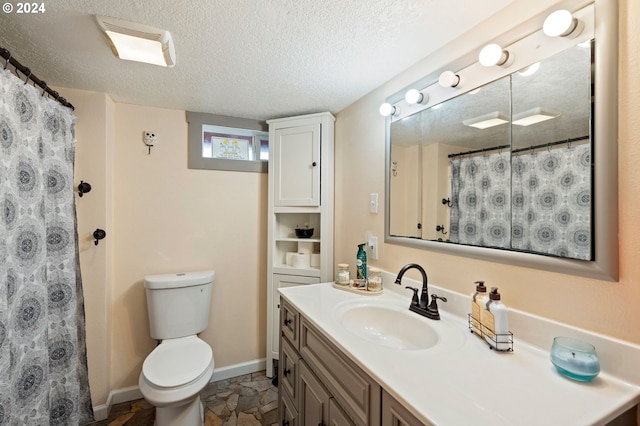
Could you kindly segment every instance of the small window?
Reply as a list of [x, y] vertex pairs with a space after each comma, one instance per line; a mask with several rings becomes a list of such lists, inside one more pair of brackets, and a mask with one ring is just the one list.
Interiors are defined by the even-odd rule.
[[268, 160], [268, 133], [266, 123], [256, 120], [187, 111], [187, 120], [189, 124], [189, 168], [254, 172], [267, 172]]

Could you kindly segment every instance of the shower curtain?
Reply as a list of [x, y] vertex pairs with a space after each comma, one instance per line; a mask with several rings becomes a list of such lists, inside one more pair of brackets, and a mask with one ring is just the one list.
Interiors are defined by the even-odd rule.
[[592, 260], [591, 217], [591, 150], [590, 143], [535, 152], [516, 153], [510, 160], [510, 153], [496, 153], [451, 160], [452, 207], [450, 215], [450, 241], [464, 244], [515, 249], [584, 260]]
[[43, 96], [40, 90], [26, 84], [8, 70], [0, 70], [0, 280], [3, 284], [0, 293], [0, 425], [81, 425], [93, 420], [87, 372], [84, 307], [78, 255], [74, 193], [73, 165], [75, 144], [74, 131], [75, 117], [69, 109]]
[[512, 246], [517, 249], [584, 260], [592, 260], [591, 217], [591, 144], [583, 144], [578, 146], [565, 146], [560, 148], [516, 155], [513, 160], [513, 215]]
[[450, 240], [457, 243], [482, 246], [506, 248], [510, 246], [511, 222], [510, 197], [510, 152], [497, 152], [470, 157], [458, 157], [451, 160], [452, 207], [450, 215]]

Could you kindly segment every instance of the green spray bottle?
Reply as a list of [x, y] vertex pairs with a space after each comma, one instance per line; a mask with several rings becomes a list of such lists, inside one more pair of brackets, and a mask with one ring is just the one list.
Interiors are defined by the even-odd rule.
[[358, 244], [358, 251], [356, 256], [357, 274], [357, 279], [362, 279], [367, 280], [367, 257], [366, 252], [364, 248], [366, 243]]

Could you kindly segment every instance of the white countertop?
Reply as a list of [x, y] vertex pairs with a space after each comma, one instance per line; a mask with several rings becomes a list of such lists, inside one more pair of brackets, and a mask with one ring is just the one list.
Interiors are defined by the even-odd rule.
[[[557, 373], [549, 358], [549, 351], [520, 340], [514, 331], [514, 352], [496, 352], [478, 337], [469, 332], [466, 317], [447, 312], [447, 304], [440, 302], [441, 322], [416, 316], [433, 327], [459, 327], [455, 345], [446, 349], [404, 350], [384, 347], [361, 338], [346, 329], [338, 319], [339, 308], [352, 301], [366, 302], [408, 308], [411, 298], [410, 291], [406, 295], [386, 290], [382, 295], [368, 296], [354, 294], [333, 288], [332, 283], [281, 288], [280, 293], [350, 358], [419, 419], [438, 425], [601, 425], [605, 424], [640, 402], [640, 386], [610, 374], [601, 359], [602, 372], [593, 381], [586, 383], [571, 380]], [[449, 298], [454, 312], [470, 297], [430, 287], [430, 293], [436, 292]], [[628, 368], [640, 369], [636, 363]]]

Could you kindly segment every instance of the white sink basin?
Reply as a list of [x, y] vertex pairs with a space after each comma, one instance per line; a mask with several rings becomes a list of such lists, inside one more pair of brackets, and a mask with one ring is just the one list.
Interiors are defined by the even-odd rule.
[[387, 306], [371, 303], [359, 303], [345, 305], [339, 311], [338, 319], [342, 326], [355, 335], [377, 345], [390, 348], [404, 350], [422, 350], [434, 348], [456, 347], [462, 344], [465, 337], [459, 329], [445, 320], [430, 320], [410, 311], [407, 306], [402, 308], [398, 306]]

